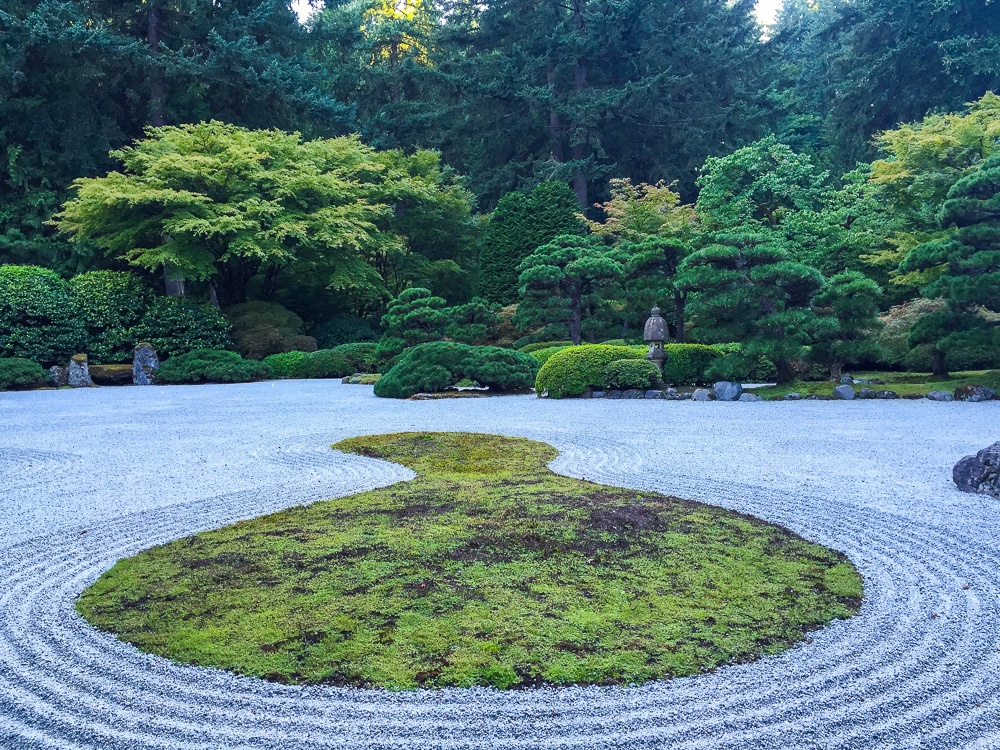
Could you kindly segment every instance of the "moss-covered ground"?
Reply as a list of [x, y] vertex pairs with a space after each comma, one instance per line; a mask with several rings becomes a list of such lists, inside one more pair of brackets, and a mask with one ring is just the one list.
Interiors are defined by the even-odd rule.
[[[853, 372], [855, 378], [882, 380], [883, 384], [864, 385], [860, 384], [853, 385], [854, 389], [869, 388], [877, 390], [892, 390], [901, 396], [916, 395], [925, 396], [935, 390], [953, 391], [961, 385], [982, 385], [1000, 391], [1000, 370], [951, 373], [950, 377], [942, 378], [926, 373], [891, 372]], [[782, 385], [755, 389], [752, 392], [765, 398], [781, 398], [790, 393], [798, 393], [804, 396], [811, 395], [832, 396], [836, 384], [828, 380], [822, 381], [798, 381]]]
[[856, 612], [862, 595], [862, 580], [845, 556], [805, 540], [783, 528], [716, 507], [647, 492], [599, 485], [553, 474], [545, 465], [557, 455], [552, 446], [523, 439], [464, 433], [405, 433], [349, 439], [334, 448], [404, 464], [419, 474], [412, 480], [350, 497], [298, 507], [155, 547], [118, 563], [80, 596], [77, 608], [88, 621], [145, 650], [182, 662], [218, 667], [279, 682], [392, 688], [488, 685], [503, 688], [551, 684], [623, 684], [697, 673], [788, 649], [813, 629]]

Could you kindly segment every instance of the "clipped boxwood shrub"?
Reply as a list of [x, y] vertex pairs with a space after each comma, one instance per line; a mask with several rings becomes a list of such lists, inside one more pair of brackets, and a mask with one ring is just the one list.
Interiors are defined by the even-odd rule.
[[336, 349], [325, 349], [307, 354], [303, 358], [298, 377], [311, 378], [342, 378], [352, 374], [356, 371], [346, 355]]
[[157, 297], [134, 331], [135, 341], [148, 341], [162, 358], [169, 358], [202, 349], [224, 349], [231, 344], [229, 336], [229, 323], [219, 310], [209, 304], [196, 302], [184, 297]]
[[294, 351], [316, 352], [317, 343], [313, 337], [302, 335], [303, 321], [298, 315], [279, 304], [256, 300], [226, 308], [225, 314], [232, 327], [231, 336], [235, 349], [246, 358], [261, 359], [273, 354]]
[[660, 371], [655, 364], [647, 359], [625, 359], [613, 361], [604, 367], [604, 385], [609, 388], [624, 389], [648, 389], [660, 378]]
[[663, 380], [667, 383], [675, 385], [690, 385], [706, 382], [706, 372], [720, 354], [716, 347], [699, 344], [666, 344], [667, 359], [664, 365]]
[[144, 286], [138, 277], [129, 272], [101, 270], [84, 273], [74, 277], [68, 282], [72, 299], [87, 329], [89, 340], [87, 351], [90, 362], [107, 364], [131, 362], [137, 341], [133, 329], [146, 312], [152, 295], [150, 290]]
[[538, 362], [541, 367], [551, 356], [560, 351], [570, 348], [571, 345], [560, 345], [532, 351], [531, 354]]
[[156, 378], [158, 383], [201, 383], [205, 382], [228, 383], [238, 383], [262, 380], [271, 376], [271, 369], [265, 362], [244, 359], [236, 352], [211, 349], [198, 349], [185, 354], [172, 357], [160, 366]]
[[377, 344], [373, 342], [358, 342], [356, 343], [343, 344], [333, 348], [348, 359], [354, 372], [367, 373], [373, 373], [377, 371], [378, 367], [378, 361], [376, 355]]
[[25, 358], [45, 365], [64, 364], [73, 354], [85, 351], [87, 342], [86, 328], [71, 297], [66, 282], [52, 271], [41, 267], [21, 265], [2, 265], [0, 269], [0, 357]]
[[306, 353], [301, 351], [290, 351], [271, 355], [267, 357], [263, 360], [264, 364], [271, 368], [272, 376], [278, 378], [291, 378], [302, 377], [303, 364], [306, 357]]
[[528, 344], [520, 348], [520, 351], [527, 353], [532, 353], [539, 350], [555, 347], [565, 347], [572, 346], [572, 341], [545, 341], [543, 342], [537, 342]]
[[48, 380], [48, 373], [37, 363], [29, 359], [17, 357], [0, 358], [0, 390], [28, 389], [44, 385]]
[[535, 384], [536, 393], [540, 396], [546, 393], [552, 398], [579, 395], [591, 387], [602, 387], [604, 383], [604, 367], [613, 361], [627, 359], [642, 359], [645, 355], [645, 347], [633, 347], [598, 345], [583, 345], [570, 348], [554, 353], [540, 369]]
[[473, 380], [491, 389], [504, 390], [530, 387], [534, 381], [538, 366], [537, 361], [527, 354], [513, 350], [490, 346], [475, 346], [452, 342], [432, 342], [412, 347], [403, 353], [392, 368], [375, 384], [374, 391], [377, 396], [392, 398], [407, 398], [419, 392], [438, 392], [463, 379]]

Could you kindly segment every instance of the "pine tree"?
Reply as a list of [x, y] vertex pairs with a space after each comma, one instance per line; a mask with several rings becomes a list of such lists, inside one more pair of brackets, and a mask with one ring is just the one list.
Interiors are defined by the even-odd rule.
[[1000, 153], [984, 161], [975, 171], [957, 181], [949, 191], [939, 213], [939, 223], [949, 232], [945, 237], [919, 245], [911, 251], [901, 266], [902, 271], [930, 271], [938, 277], [922, 289], [928, 298], [941, 297], [948, 301], [945, 310], [923, 317], [911, 329], [909, 341], [911, 347], [925, 342], [934, 344], [934, 374], [943, 375], [947, 373], [946, 358], [949, 349], [986, 347], [1000, 352], [1000, 326], [995, 319], [1000, 310]]
[[[810, 302], [823, 283], [822, 275], [815, 269], [794, 261], [778, 235], [747, 231], [724, 231], [713, 235], [714, 244], [693, 253], [684, 260], [678, 282], [681, 288], [694, 295], [689, 304], [697, 338], [708, 343], [738, 342], [743, 345], [738, 355], [724, 361], [745, 369], [752, 368], [762, 354], [776, 365], [778, 382], [790, 382], [794, 377], [790, 360], [801, 357], [817, 326], [816, 316], [810, 308]], [[721, 370], [714, 374], [726, 376], [731, 374]]]
[[848, 271], [832, 276], [826, 283], [813, 302], [814, 311], [822, 317], [818, 329], [818, 341], [811, 347], [810, 356], [814, 360], [829, 366], [832, 379], [839, 380], [845, 364], [875, 359], [885, 355], [884, 349], [876, 342], [875, 337], [882, 325], [878, 317], [883, 292], [878, 284], [857, 271]]

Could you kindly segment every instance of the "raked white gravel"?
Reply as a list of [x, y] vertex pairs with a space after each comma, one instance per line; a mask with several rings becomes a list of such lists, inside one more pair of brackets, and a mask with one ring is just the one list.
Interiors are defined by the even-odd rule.
[[[958, 459], [1000, 439], [1000, 405], [898, 401], [734, 403], [548, 400], [526, 397], [408, 402], [375, 399], [370, 388], [325, 381], [287, 381], [247, 385], [76, 390], [0, 394], [0, 748], [194, 749], [251, 748], [782, 748], [971, 748], [1000, 749], [1000, 503], [987, 497], [961, 494], [950, 482], [951, 467]], [[410, 472], [392, 464], [335, 453], [327, 446], [345, 436], [406, 430], [462, 430], [520, 435], [550, 442], [562, 452], [551, 467], [562, 473], [618, 485], [655, 489], [752, 513], [847, 553], [865, 577], [866, 597], [859, 616], [832, 625], [785, 654], [705, 675], [626, 688], [572, 688], [501, 692], [486, 689], [396, 692], [279, 686], [151, 657], [87, 626], [73, 611], [73, 598], [119, 558], [174, 538], [304, 502], [340, 496], [407, 478]]]

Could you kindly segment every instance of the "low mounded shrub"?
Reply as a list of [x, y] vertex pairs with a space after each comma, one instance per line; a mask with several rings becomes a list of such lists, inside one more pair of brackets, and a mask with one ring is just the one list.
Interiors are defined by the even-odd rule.
[[336, 349], [325, 349], [306, 354], [303, 359], [297, 377], [312, 378], [342, 378], [355, 373], [355, 368], [344, 354]]
[[196, 302], [187, 297], [158, 297], [153, 302], [144, 316], [133, 332], [135, 341], [145, 341], [150, 343], [161, 358], [166, 359], [203, 349], [224, 349], [230, 345], [229, 323], [219, 310], [209, 304]]
[[609, 388], [624, 389], [648, 389], [660, 378], [660, 372], [657, 366], [647, 359], [625, 359], [614, 361], [605, 366], [603, 371], [604, 379], [604, 385]]
[[540, 396], [546, 393], [552, 398], [580, 395], [589, 387], [604, 387], [604, 367], [614, 361], [629, 359], [644, 359], [646, 347], [633, 347], [598, 345], [583, 345], [570, 348], [554, 353], [540, 369], [535, 382], [536, 393]]
[[228, 383], [238, 383], [264, 380], [271, 376], [271, 368], [263, 362], [243, 359], [237, 352], [209, 349], [198, 349], [185, 354], [172, 357], [160, 366], [156, 378], [158, 383], [200, 383], [205, 382]]
[[439, 392], [463, 379], [473, 380], [489, 388], [501, 390], [530, 387], [534, 381], [538, 366], [537, 361], [529, 355], [519, 351], [489, 346], [475, 346], [451, 342], [432, 342], [412, 347], [404, 352], [393, 367], [375, 384], [374, 391], [377, 396], [392, 398], [406, 398], [420, 392]]
[[272, 376], [278, 378], [291, 378], [302, 377], [301, 373], [303, 368], [303, 363], [307, 353], [300, 351], [289, 351], [270, 355], [263, 360], [264, 364], [271, 368]]
[[133, 330], [147, 311], [152, 294], [134, 274], [122, 271], [99, 270], [81, 274], [72, 278], [69, 282], [71, 296], [87, 328], [89, 340], [86, 350], [90, 362], [107, 364], [131, 362], [134, 349], [138, 341]]
[[664, 365], [663, 380], [667, 383], [674, 385], [692, 385], [706, 382], [706, 371], [721, 354], [716, 347], [699, 344], [666, 344], [667, 359]]
[[28, 389], [44, 385], [48, 380], [48, 373], [37, 363], [28, 359], [17, 357], [0, 358], [0, 390]]
[[551, 356], [570, 347], [568, 346], [559, 345], [537, 350], [530, 352], [530, 353], [538, 362], [541, 367]]
[[86, 328], [72, 299], [66, 282], [51, 270], [35, 266], [19, 265], [2, 265], [0, 269], [0, 357], [28, 359], [45, 365], [62, 364], [74, 354], [85, 350], [87, 339]]
[[354, 372], [367, 373], [373, 373], [377, 371], [378, 367], [378, 363], [376, 353], [377, 344], [373, 342], [359, 342], [339, 345], [334, 348], [348, 359]]
[[532, 353], [539, 350], [555, 347], [567, 347], [573, 345], [571, 341], [547, 341], [543, 342], [537, 342], [528, 344], [520, 348], [520, 351], [527, 353]]
[[[742, 344], [736, 343], [711, 345], [720, 356], [712, 362], [705, 372], [704, 383], [718, 378], [746, 383], [753, 382], [759, 383], [773, 381], [777, 375], [777, 369], [769, 358], [761, 354], [754, 356], [744, 356]], [[825, 375], [825, 365], [820, 374], [820, 379]]]

